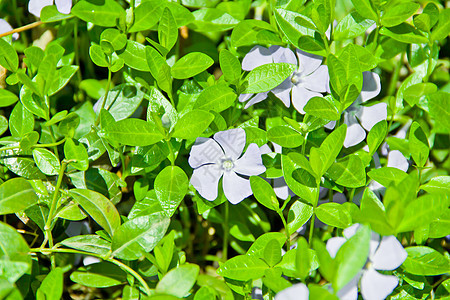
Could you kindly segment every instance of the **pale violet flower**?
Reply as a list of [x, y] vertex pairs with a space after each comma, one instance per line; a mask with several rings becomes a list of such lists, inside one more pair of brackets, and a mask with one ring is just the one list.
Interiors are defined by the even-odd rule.
[[[380, 274], [377, 270], [391, 271], [397, 269], [405, 260], [407, 256], [407, 252], [403, 248], [399, 241], [393, 236], [387, 236], [381, 237], [372, 231], [368, 261], [362, 271], [348, 284], [338, 293], [339, 299], [353, 300], [357, 300], [358, 280], [360, 284], [361, 293], [364, 300], [378, 300], [385, 299], [395, 288], [398, 284], [397, 276]], [[344, 230], [344, 237], [333, 237], [327, 241], [326, 247], [333, 259], [340, 248], [348, 239], [354, 235], [359, 228], [361, 224], [355, 224]]]
[[[322, 65], [322, 57], [304, 52], [297, 49], [295, 54], [290, 48], [285, 48], [278, 46], [272, 46], [268, 48], [260, 46], [256, 46], [243, 58], [242, 65], [243, 70], [250, 71], [259, 66], [270, 63], [288, 63], [297, 65], [298, 69], [292, 73], [289, 77], [278, 86], [274, 88], [271, 92], [282, 101], [285, 106], [289, 108], [291, 101], [296, 110], [303, 114], [305, 113], [303, 109], [309, 99], [316, 96], [321, 97], [322, 93], [326, 92], [329, 80], [328, 69], [326, 65]], [[267, 98], [268, 92], [255, 94], [240, 94], [239, 101], [243, 102], [248, 101], [245, 107], [246, 108]]]
[[[387, 118], [387, 103], [379, 103], [369, 106], [361, 105], [371, 99], [375, 98], [381, 92], [381, 86], [379, 74], [367, 71], [363, 73], [363, 83], [362, 90], [356, 101], [344, 111], [344, 123], [347, 124], [347, 133], [344, 142], [344, 147], [347, 148], [357, 145], [365, 139], [366, 135], [366, 131], [370, 131], [375, 124]], [[327, 128], [332, 130], [335, 126], [336, 122], [332, 121], [325, 126]]]
[[[5, 20], [0, 18], [0, 34], [2, 34], [10, 31], [13, 30], [12, 26]], [[17, 40], [19, 38], [19, 34], [18, 33], [14, 33], [12, 36], [13, 40]]]
[[253, 143], [249, 145], [245, 153], [241, 156], [245, 146], [246, 140], [246, 135], [244, 130], [239, 128], [222, 131], [214, 134], [213, 138], [205, 138], [199, 137], [191, 149], [188, 161], [190, 165], [194, 170], [190, 182], [202, 197], [210, 201], [216, 200], [218, 193], [218, 182], [223, 175], [223, 188], [225, 196], [232, 204], [236, 204], [253, 194], [250, 185], [249, 179], [242, 176], [250, 176], [262, 174], [266, 169], [262, 162], [261, 153], [259, 147]]
[[63, 14], [69, 14], [71, 10], [72, 6], [72, 0], [30, 0], [28, 6], [28, 8], [29, 12], [37, 17], [40, 17], [41, 10], [46, 6], [50, 6], [54, 4], [55, 1], [55, 3], [58, 11]]
[[309, 291], [306, 285], [302, 283], [297, 283], [288, 288], [285, 289], [276, 294], [275, 299], [276, 300], [308, 300], [309, 298]]

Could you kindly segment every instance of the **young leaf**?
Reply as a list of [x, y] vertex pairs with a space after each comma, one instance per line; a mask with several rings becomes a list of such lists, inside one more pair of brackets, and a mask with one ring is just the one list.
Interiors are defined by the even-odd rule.
[[166, 216], [170, 218], [175, 212], [181, 202], [186, 194], [188, 189], [189, 181], [187, 176], [181, 168], [177, 166], [167, 166], [157, 175], [154, 183], [154, 187], [158, 201], [165, 212]]
[[225, 78], [228, 82], [232, 83], [236, 82], [239, 78], [241, 74], [241, 66], [239, 61], [230, 51], [226, 49], [222, 49], [219, 54], [219, 59], [220, 67]]
[[37, 298], [53, 300], [61, 299], [63, 292], [63, 282], [64, 276], [63, 278], [64, 273], [62, 268], [58, 267], [51, 270], [44, 279], [41, 284], [37, 292]]
[[201, 92], [196, 101], [194, 105], [194, 109], [199, 109], [207, 111], [213, 110], [219, 113], [223, 111], [233, 105], [237, 97], [235, 92], [230, 88], [224, 84], [219, 84], [208, 87]]
[[15, 94], [5, 89], [0, 89], [0, 107], [7, 107], [17, 102], [19, 99]]
[[119, 267], [109, 262], [104, 261], [104, 262], [95, 263], [87, 266], [84, 268], [80, 268], [72, 273], [70, 276], [71, 280], [84, 286], [90, 287], [103, 288], [115, 286], [120, 285], [126, 282], [127, 278], [127, 274]]
[[410, 151], [415, 162], [419, 167], [424, 167], [428, 159], [429, 152], [429, 148], [428, 139], [424, 132], [420, 126], [418, 122], [413, 122], [410, 129], [409, 140]]
[[275, 239], [273, 239], [267, 243], [264, 249], [263, 256], [264, 259], [267, 264], [271, 267], [275, 266], [281, 259], [281, 244]]
[[375, 21], [379, 20], [377, 14], [374, 10], [369, 0], [351, 0], [357, 12], [362, 16], [368, 19], [370, 19]]
[[121, 144], [133, 146], [148, 146], [156, 143], [162, 140], [164, 136], [159, 131], [155, 126], [150, 123], [140, 119], [130, 118], [131, 119], [126, 119], [110, 124], [99, 132], [100, 136]]
[[338, 184], [350, 188], [355, 188], [364, 186], [366, 182], [366, 178], [365, 167], [363, 162], [359, 156], [352, 154], [333, 164], [331, 166], [328, 170], [329, 177]]
[[121, 5], [117, 2], [113, 0], [109, 0], [97, 1], [89, 0], [91, 1], [80, 1], [75, 4], [71, 10], [71, 14], [75, 15], [77, 17], [86, 22], [90, 22], [96, 25], [106, 27], [112, 27], [116, 25], [116, 20], [126, 13], [125, 12]]
[[264, 274], [265, 270], [270, 267], [262, 260], [253, 256], [245, 255], [238, 255], [228, 260], [218, 268], [217, 273], [224, 277], [235, 280], [244, 281], [257, 279], [261, 278]]
[[9, 126], [12, 137], [13, 136], [23, 137], [26, 133], [33, 131], [35, 122], [33, 114], [28, 111], [19, 101], [13, 109], [9, 118]]
[[269, 129], [267, 133], [267, 138], [271, 141], [283, 147], [290, 148], [295, 148], [302, 145], [304, 139], [302, 135], [288, 126], [276, 126]]
[[387, 133], [387, 124], [386, 120], [382, 120], [373, 126], [367, 136], [367, 143], [369, 147], [370, 152], [368, 153], [372, 156], [377, 150], [385, 138]]
[[3, 39], [0, 39], [0, 65], [12, 72], [16, 72], [18, 70], [19, 60], [17, 53], [13, 47], [7, 42]]
[[158, 31], [158, 39], [160, 44], [169, 51], [172, 49], [176, 42], [178, 37], [178, 30], [176, 22], [170, 9], [166, 7], [163, 12], [163, 13], [159, 22]]
[[65, 143], [64, 144], [64, 154], [66, 159], [69, 160], [74, 160], [76, 161], [70, 163], [73, 167], [81, 171], [86, 171], [89, 167], [88, 154], [85, 147], [81, 144], [76, 145], [73, 139], [67, 139]]
[[26, 209], [31, 206], [37, 203], [38, 197], [30, 183], [26, 180], [22, 178], [14, 178], [7, 181], [0, 185], [0, 215], [15, 213], [19, 212]]
[[341, 204], [337, 203], [324, 203], [316, 208], [315, 212], [319, 220], [328, 225], [339, 228], [346, 228], [351, 225], [352, 221], [351, 216], [347, 209], [344, 208]]
[[192, 110], [179, 119], [176, 124], [173, 131], [172, 136], [177, 138], [188, 139], [194, 139], [200, 136], [208, 127], [214, 119], [214, 115], [208, 112], [201, 110]]
[[245, 90], [241, 93], [257, 93], [269, 91], [276, 87], [284, 81], [295, 70], [296, 66], [292, 64], [284, 63], [272, 63], [256, 67], [249, 73], [245, 79], [247, 84]]
[[39, 169], [45, 174], [50, 176], [54, 175], [58, 175], [59, 171], [61, 167], [59, 160], [53, 153], [48, 150], [44, 148], [37, 148], [33, 149], [33, 157]]
[[279, 205], [278, 200], [274, 191], [270, 184], [262, 178], [257, 176], [251, 176], [250, 179], [251, 188], [253, 192], [254, 196], [259, 203], [272, 210], [278, 211]]
[[186, 79], [194, 76], [204, 71], [214, 64], [214, 60], [205, 54], [200, 52], [192, 52], [182, 57], [172, 66], [171, 71], [173, 77], [177, 79]]
[[392, 5], [387, 5], [381, 19], [381, 24], [384, 26], [390, 27], [398, 25], [413, 15], [420, 7], [419, 3], [409, 2], [402, 2]]
[[84, 235], [74, 236], [66, 239], [60, 242], [63, 245], [67, 247], [79, 250], [93, 253], [98, 254], [103, 256], [107, 255], [111, 248], [111, 243], [101, 238], [100, 236], [91, 234], [92, 235]]
[[298, 200], [292, 204], [292, 205], [289, 210], [287, 221], [288, 225], [288, 230], [290, 234], [291, 234], [300, 229], [300, 227], [304, 225], [311, 217], [313, 213], [313, 207]]
[[182, 298], [187, 295], [196, 282], [200, 269], [198, 265], [190, 264], [184, 264], [170, 271], [160, 280], [156, 286], [156, 292], [162, 294], [166, 294], [171, 295]]
[[402, 267], [407, 272], [411, 274], [417, 275], [434, 276], [444, 274], [450, 272], [450, 263], [448, 259], [443, 255], [434, 249], [429, 247], [421, 246], [417, 246], [415, 247], [409, 247], [405, 249], [408, 255], [405, 261], [403, 262]]

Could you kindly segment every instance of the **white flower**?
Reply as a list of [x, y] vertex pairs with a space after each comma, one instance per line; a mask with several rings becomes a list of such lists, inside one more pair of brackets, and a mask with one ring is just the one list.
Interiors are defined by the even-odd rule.
[[[377, 96], [381, 90], [380, 78], [378, 74], [366, 71], [367, 72], [363, 72], [363, 83], [362, 90], [356, 101], [348, 108], [344, 112], [344, 123], [347, 124], [347, 133], [344, 142], [344, 147], [346, 148], [354, 146], [358, 144], [364, 140], [366, 136], [366, 131], [364, 130], [370, 131], [374, 125], [382, 120], [386, 120], [387, 116], [387, 103], [380, 103], [370, 106], [362, 106], [363, 103]], [[333, 121], [324, 126], [329, 129], [333, 129], [336, 123], [337, 122]]]
[[[10, 31], [13, 30], [12, 26], [5, 20], [0, 18], [0, 34], [2, 34]], [[13, 40], [17, 40], [19, 38], [19, 34], [18, 33], [14, 33], [12, 36]]]
[[[407, 256], [407, 252], [403, 248], [399, 241], [393, 236], [386, 236], [382, 237], [380, 242], [380, 236], [372, 231], [369, 255], [366, 265], [362, 271], [348, 284], [341, 290], [338, 293], [339, 298], [348, 300], [357, 299], [358, 280], [360, 282], [361, 294], [365, 300], [379, 300], [384, 299], [391, 294], [394, 289], [398, 284], [398, 280], [396, 276], [390, 275], [384, 275], [377, 272], [377, 270], [384, 270], [388, 271], [397, 269], [405, 260]], [[350, 237], [354, 235], [360, 226], [360, 224], [355, 224], [344, 230], [344, 237], [333, 237], [327, 241], [326, 247], [333, 259], [340, 248]]]
[[[298, 69], [294, 72], [288, 78], [275, 88], [271, 92], [283, 102], [286, 107], [289, 107], [291, 100], [295, 109], [303, 114], [305, 113], [303, 109], [309, 99], [316, 96], [322, 97], [322, 93], [327, 91], [329, 78], [327, 65], [321, 65], [322, 61], [322, 57], [304, 52], [296, 49], [296, 56], [292, 50], [278, 46], [272, 46], [268, 48], [260, 46], [255, 46], [244, 58], [242, 62], [242, 68], [248, 72], [259, 66], [270, 63], [288, 63], [298, 65]], [[238, 100], [242, 102], [250, 100], [245, 107], [246, 108], [267, 98], [268, 92], [254, 94], [241, 94]]]
[[281, 291], [275, 296], [275, 300], [308, 300], [309, 296], [309, 291], [306, 285], [302, 283], [297, 283], [292, 286]]
[[46, 6], [51, 6], [55, 2], [58, 11], [63, 14], [69, 14], [71, 10], [72, 6], [72, 0], [30, 0], [28, 6], [28, 8], [29, 12], [37, 17], [40, 17], [41, 10]]
[[250, 176], [262, 174], [266, 169], [262, 163], [261, 154], [259, 147], [253, 143], [249, 145], [245, 154], [241, 156], [246, 140], [245, 130], [237, 128], [216, 133], [212, 139], [199, 137], [196, 141], [191, 150], [188, 162], [194, 171], [190, 181], [201, 196], [208, 200], [212, 201], [216, 199], [218, 195], [218, 182], [223, 175], [223, 188], [226, 198], [233, 204], [237, 204], [247, 197], [253, 194], [248, 179], [238, 175]]

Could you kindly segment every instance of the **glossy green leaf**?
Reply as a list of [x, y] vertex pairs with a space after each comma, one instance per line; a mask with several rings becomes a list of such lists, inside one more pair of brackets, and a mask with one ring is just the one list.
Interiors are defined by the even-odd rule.
[[270, 184], [262, 178], [257, 176], [251, 176], [250, 179], [251, 188], [255, 198], [261, 204], [270, 209], [275, 211], [279, 209], [279, 205], [278, 200], [274, 191]]
[[218, 268], [217, 273], [224, 277], [235, 280], [244, 281], [258, 279], [264, 275], [264, 271], [269, 268], [267, 264], [262, 260], [253, 256], [247, 255], [238, 255], [228, 260]]
[[280, 244], [284, 244], [286, 240], [286, 236], [282, 233], [278, 232], [270, 232], [262, 235], [257, 238], [256, 240], [247, 251], [247, 255], [254, 256], [254, 257], [263, 258], [264, 250], [268, 242], [272, 240], [272, 239], [276, 239]]
[[354, 0], [350, 1], [352, 2], [357, 12], [362, 16], [368, 19], [370, 19], [376, 21], [378, 20], [377, 14], [370, 2], [372, 2], [369, 0]]
[[86, 267], [79, 268], [79, 269], [71, 273], [70, 278], [73, 281], [87, 287], [103, 288], [115, 286], [120, 285], [125, 283], [127, 279], [127, 274], [122, 269], [115, 265], [111, 263], [107, 262], [101, 262], [99, 263], [92, 264]]
[[439, 92], [428, 95], [428, 96], [430, 116], [436, 121], [435, 128], [436, 131], [442, 133], [450, 133], [450, 93]]
[[378, 148], [384, 140], [386, 136], [387, 132], [387, 124], [386, 120], [382, 120], [374, 125], [370, 131], [367, 136], [367, 143], [369, 147], [370, 152], [370, 155], [373, 155], [378, 149]]
[[156, 286], [156, 292], [158, 293], [171, 295], [182, 298], [187, 295], [195, 283], [200, 270], [199, 266], [192, 264], [184, 264], [170, 271], [160, 280]]
[[33, 155], [34, 161], [35, 161], [38, 168], [45, 174], [50, 176], [54, 175], [58, 175], [59, 171], [61, 167], [59, 159], [50, 151], [44, 148], [36, 148], [34, 149], [33, 150]]
[[354, 11], [347, 15], [339, 22], [334, 30], [333, 34], [335, 40], [343, 40], [353, 38], [361, 35], [362, 34], [375, 23], [374, 21], [363, 17], [356, 11]]
[[282, 258], [281, 251], [281, 244], [275, 239], [271, 239], [266, 245], [264, 249], [263, 256], [265, 262], [271, 267], [275, 266], [277, 263], [281, 261], [281, 256]]
[[41, 284], [37, 292], [37, 299], [41, 299], [52, 300], [56, 300], [61, 299], [63, 293], [64, 273], [62, 268], [58, 267], [51, 270], [44, 279]]
[[82, 171], [86, 171], [89, 167], [88, 154], [85, 147], [82, 144], [78, 143], [76, 144], [73, 139], [67, 139], [64, 145], [64, 154], [66, 159], [69, 160], [74, 160], [76, 161], [70, 163], [73, 167], [77, 169]]
[[304, 108], [304, 111], [309, 114], [314, 116], [320, 118], [327, 120], [338, 120], [340, 117], [339, 111], [337, 109], [332, 103], [325, 98], [321, 97], [314, 97], [310, 99], [309, 99], [307, 103]]
[[147, 63], [146, 54], [146, 47], [140, 43], [136, 42], [137, 41], [128, 40], [125, 48], [117, 52], [118, 57], [122, 59], [126, 65], [136, 70], [141, 71], [147, 72], [150, 70]]
[[111, 248], [111, 243], [103, 239], [97, 235], [89, 234], [91, 235], [80, 235], [71, 237], [64, 240], [60, 242], [64, 246], [78, 250], [84, 251], [97, 254], [104, 256], [107, 255]]
[[237, 97], [235, 92], [230, 88], [223, 84], [219, 84], [208, 87], [201, 92], [196, 101], [193, 108], [208, 111], [212, 110], [220, 113], [231, 106], [235, 103]]
[[335, 163], [334, 162], [328, 170], [329, 177], [338, 184], [350, 188], [355, 188], [364, 186], [366, 182], [366, 178], [365, 167], [363, 161], [356, 155], [350, 155]]
[[163, 13], [159, 22], [158, 31], [158, 39], [160, 44], [169, 51], [172, 49], [176, 42], [178, 37], [178, 30], [176, 22], [172, 13], [169, 8], [166, 7], [163, 12]]
[[119, 227], [113, 237], [112, 246], [112, 255], [118, 258], [128, 260], [135, 260], [142, 256], [146, 252], [150, 252], [159, 242], [163, 238], [171, 220], [161, 213], [152, 213], [154, 214], [140, 216], [127, 221]]
[[71, 13], [82, 20], [86, 22], [90, 22], [96, 25], [107, 27], [112, 27], [116, 25], [116, 20], [126, 13], [119, 3], [113, 0], [84, 0], [76, 3], [71, 10]]
[[450, 261], [443, 255], [434, 249], [429, 247], [421, 246], [414, 247], [409, 247], [405, 249], [408, 255], [402, 266], [406, 272], [411, 274], [418, 275], [432, 276], [444, 274], [450, 272]]
[[245, 79], [246, 83], [245, 89], [242, 93], [256, 93], [269, 91], [271, 90], [280, 84], [295, 70], [296, 66], [291, 64], [285, 63], [272, 63], [256, 67], [249, 73]]
[[288, 217], [287, 220], [289, 233], [291, 234], [298, 230], [302, 226], [310, 219], [313, 213], [313, 207], [298, 200], [293, 203], [290, 208], [288, 213]]
[[406, 23], [401, 24], [396, 26], [390, 27], [382, 27], [380, 30], [380, 34], [390, 37], [400, 42], [414, 44], [412, 43], [418, 44], [427, 43], [428, 39], [424, 36], [416, 29], [413, 26]]
[[116, 51], [121, 49], [126, 46], [127, 40], [126, 35], [120, 32], [119, 30], [111, 28], [106, 28], [101, 34], [101, 35], [100, 39], [103, 40], [108, 41], [113, 47]]
[[0, 107], [6, 107], [10, 106], [18, 101], [19, 99], [15, 94], [5, 89], [0, 89]]
[[448, 8], [443, 9], [445, 10], [440, 11], [438, 24], [436, 26], [432, 31], [431, 38], [431, 40], [441, 40], [445, 38], [449, 35], [450, 27], [450, 9]]
[[72, 138], [75, 134], [76, 129], [77, 129], [80, 124], [81, 117], [80, 119], [80, 117], [77, 113], [73, 112], [69, 113], [63, 120], [62, 119], [58, 126], [58, 131], [63, 135], [67, 137]]
[[181, 202], [186, 194], [188, 190], [189, 182], [188, 178], [184, 171], [178, 166], [167, 166], [157, 175], [154, 183], [154, 187], [156, 194], [156, 196], [167, 217], [172, 217]]
[[344, 208], [341, 204], [337, 203], [324, 203], [316, 208], [315, 212], [319, 220], [328, 225], [339, 228], [346, 228], [351, 225], [352, 221], [350, 214], [347, 209]]
[[155, 126], [148, 122], [139, 119], [132, 118], [126, 119], [110, 124], [105, 128], [100, 131], [100, 136], [121, 144], [133, 146], [146, 146], [154, 144], [162, 140], [164, 136], [158, 130]]
[[430, 193], [450, 193], [450, 176], [436, 176], [432, 178], [431, 178], [429, 182], [421, 186], [421, 190], [422, 189]]
[[428, 159], [429, 153], [429, 146], [428, 139], [426, 135], [421, 127], [418, 122], [413, 122], [410, 129], [409, 137], [409, 141], [410, 151], [415, 163], [420, 167], [423, 167], [426, 163]]
[[18, 68], [19, 64], [19, 59], [16, 50], [7, 42], [3, 39], [0, 39], [0, 65], [12, 72], [16, 72]]
[[241, 66], [239, 61], [230, 51], [226, 49], [222, 49], [219, 54], [219, 59], [220, 67], [224, 76], [227, 81], [231, 83], [236, 82], [239, 78], [241, 74]]
[[192, 77], [204, 71], [213, 65], [214, 61], [207, 55], [203, 53], [199, 52], [191, 52], [182, 57], [172, 66], [171, 71], [173, 77], [177, 79], [184, 79]]
[[91, 190], [79, 189], [71, 189], [69, 192], [70, 196], [96, 221], [111, 237], [120, 225], [120, 217], [118, 212], [116, 208], [111, 201], [101, 194]]
[[267, 133], [267, 138], [271, 141], [283, 147], [290, 148], [294, 148], [298, 147], [302, 144], [304, 139], [302, 135], [288, 126], [276, 126], [269, 129]]
[[385, 12], [382, 16], [381, 20], [381, 24], [384, 26], [390, 27], [398, 25], [413, 15], [420, 7], [419, 3], [409, 2], [402, 2], [392, 5], [387, 5]]
[[130, 32], [136, 32], [150, 29], [157, 24], [164, 10], [165, 5], [166, 5], [165, 1], [155, 0], [146, 1], [142, 1], [140, 5], [135, 8], [135, 21], [130, 29]]
[[15, 213], [24, 210], [38, 202], [38, 197], [30, 183], [26, 180], [22, 178], [14, 178], [7, 181], [0, 185], [0, 215]]
[[9, 120], [9, 126], [12, 136], [16, 136], [21, 137], [27, 133], [33, 131], [35, 122], [34, 121], [34, 117], [32, 113], [30, 113], [20, 102], [15, 105], [12, 111]]
[[147, 63], [149, 67], [150, 72], [157, 82], [159, 87], [171, 95], [172, 83], [172, 79], [169, 65], [167, 63], [158, 51], [151, 47], [146, 47], [146, 53]]
[[173, 131], [172, 136], [177, 138], [188, 139], [194, 139], [200, 136], [208, 127], [214, 119], [214, 115], [208, 112], [201, 110], [192, 110], [179, 119], [176, 124]]

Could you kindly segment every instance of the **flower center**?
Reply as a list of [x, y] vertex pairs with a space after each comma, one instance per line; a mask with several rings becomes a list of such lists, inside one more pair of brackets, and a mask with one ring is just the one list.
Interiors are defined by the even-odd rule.
[[296, 85], [302, 82], [303, 82], [302, 73], [300, 72], [294, 72], [291, 78], [291, 82]]
[[226, 171], [229, 171], [233, 169], [234, 168], [234, 164], [232, 160], [230, 159], [223, 159], [222, 162], [222, 169]]

